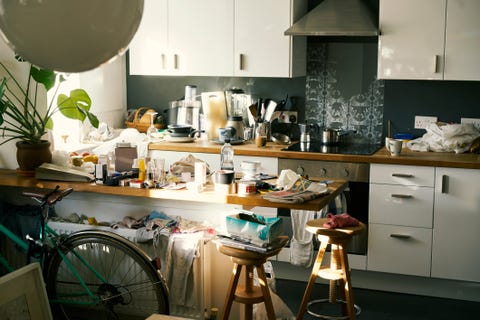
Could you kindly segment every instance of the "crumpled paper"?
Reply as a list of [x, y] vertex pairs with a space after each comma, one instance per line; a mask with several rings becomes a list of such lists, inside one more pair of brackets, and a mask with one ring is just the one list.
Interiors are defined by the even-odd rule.
[[407, 147], [412, 150], [426, 152], [430, 151], [439, 152], [449, 152], [462, 153], [467, 151], [475, 138], [480, 137], [480, 131], [472, 124], [443, 124], [431, 123], [426, 128], [427, 132], [421, 137], [407, 142]]
[[195, 171], [195, 162], [202, 162], [206, 163], [207, 175], [210, 173], [210, 169], [208, 165], [205, 161], [202, 160], [197, 158], [191, 154], [190, 154], [172, 164], [170, 168], [170, 172], [175, 175], [180, 175], [184, 172], [189, 172], [193, 175]]

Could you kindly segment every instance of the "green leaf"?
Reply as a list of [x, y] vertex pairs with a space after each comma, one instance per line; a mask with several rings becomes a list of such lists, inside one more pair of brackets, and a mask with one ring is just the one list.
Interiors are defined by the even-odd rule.
[[48, 70], [40, 69], [32, 65], [30, 70], [30, 74], [35, 81], [39, 83], [43, 84], [47, 91], [51, 89], [55, 84], [56, 76], [54, 72]]
[[83, 122], [87, 117], [92, 125], [97, 128], [98, 126], [98, 119], [94, 115], [89, 112], [91, 105], [91, 100], [86, 91], [82, 89], [75, 89], [70, 92], [70, 97], [63, 94], [60, 94], [57, 99], [57, 104], [60, 111], [67, 118], [79, 120]]
[[46, 123], [45, 128], [48, 129], [52, 130], [53, 128], [53, 121], [51, 117], [49, 117]]

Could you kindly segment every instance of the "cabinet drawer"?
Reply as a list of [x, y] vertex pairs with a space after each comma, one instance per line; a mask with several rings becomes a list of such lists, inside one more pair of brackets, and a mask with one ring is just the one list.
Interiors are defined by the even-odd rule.
[[408, 226], [417, 227], [432, 228], [433, 224], [433, 213], [434, 189], [429, 187], [405, 186], [374, 184], [370, 184], [369, 223], [376, 223]]
[[405, 166], [401, 165], [372, 164], [370, 168], [370, 183], [396, 184], [405, 185], [421, 186], [434, 187], [434, 167]]
[[431, 260], [431, 252], [432, 230], [430, 229], [398, 226], [369, 224], [369, 235], [367, 263], [367, 270], [421, 276], [430, 276]]

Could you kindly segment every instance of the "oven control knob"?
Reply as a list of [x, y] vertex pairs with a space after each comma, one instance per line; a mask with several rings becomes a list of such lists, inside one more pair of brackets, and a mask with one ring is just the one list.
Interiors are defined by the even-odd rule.
[[302, 176], [304, 175], [305, 171], [305, 169], [303, 167], [299, 166], [298, 166], [296, 170], [296, 173]]
[[344, 168], [343, 171], [343, 177], [348, 177], [350, 174], [349, 170], [346, 168]]
[[325, 168], [321, 168], [323, 169], [320, 169], [320, 172], [321, 176], [326, 177], [327, 175], [327, 170]]

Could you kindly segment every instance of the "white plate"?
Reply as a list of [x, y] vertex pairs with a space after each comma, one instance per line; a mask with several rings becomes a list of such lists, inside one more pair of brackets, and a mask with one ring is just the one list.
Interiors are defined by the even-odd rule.
[[[231, 140], [230, 143], [232, 145], [236, 145], [243, 144], [245, 140], [243, 139], [238, 139], [234, 140]], [[219, 139], [213, 139], [215, 140], [210, 140], [213, 142], [217, 144], [222, 144], [222, 145], [226, 142], [222, 141], [218, 140]]]
[[167, 136], [166, 135], [165, 140], [169, 142], [186, 143], [192, 142], [196, 139], [193, 137], [177, 137]]

